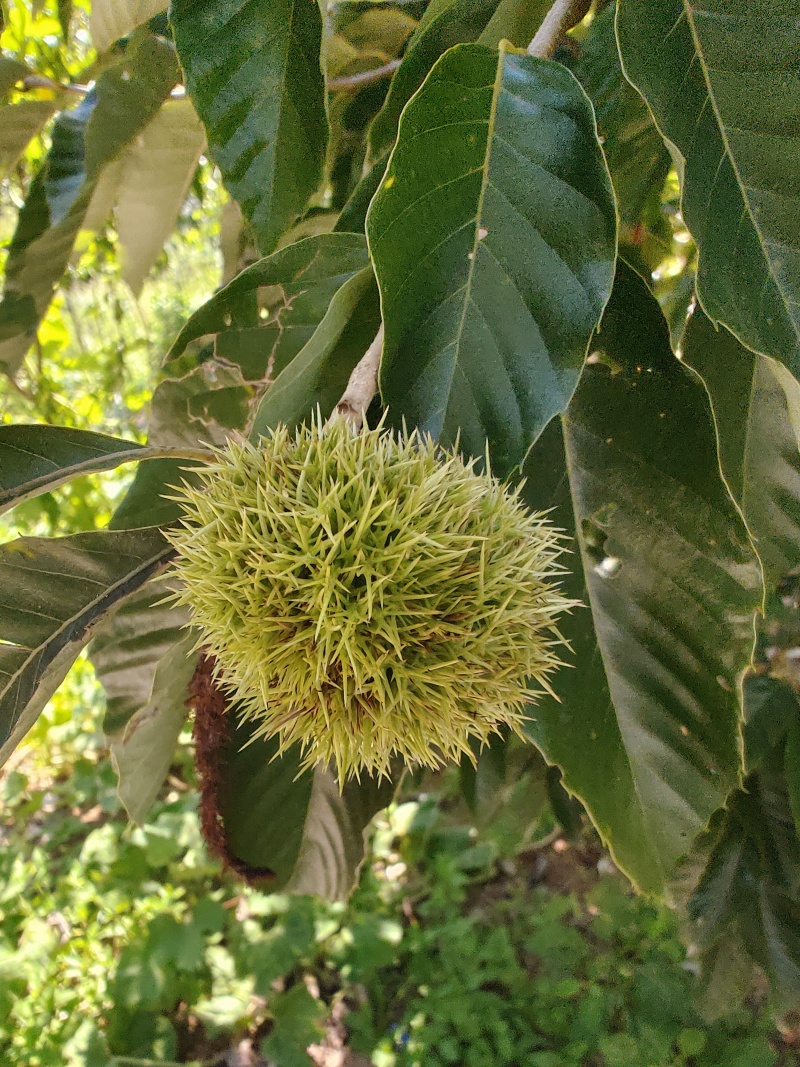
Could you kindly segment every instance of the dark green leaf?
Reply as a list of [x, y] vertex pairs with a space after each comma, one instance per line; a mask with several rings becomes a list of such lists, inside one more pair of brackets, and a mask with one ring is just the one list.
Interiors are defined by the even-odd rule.
[[690, 319], [682, 342], [683, 360], [701, 375], [709, 392], [717, 426], [721, 469], [734, 498], [740, 507], [751, 532], [771, 590], [800, 560], [800, 403], [800, 386], [783, 365], [747, 350], [726, 328], [716, 329], [699, 310]]
[[[643, 281], [623, 266], [595, 343], [596, 351], [564, 420], [568, 471], [585, 579], [600, 654], [592, 647], [583, 610], [564, 626], [567, 638], [577, 631], [573, 671], [564, 671], [555, 685], [564, 704], [544, 700], [533, 712], [532, 735], [549, 760], [562, 766], [566, 786], [582, 800], [622, 867], [643, 889], [657, 891], [739, 779], [740, 676], [751, 660], [754, 616], [761, 599], [760, 572], [744, 527], [719, 475], [713, 426], [705, 392], [672, 355], [665, 322]], [[534, 502], [539, 467], [530, 472]]]
[[207, 130], [210, 150], [232, 195], [237, 199], [262, 251], [271, 253], [280, 237], [305, 208], [320, 179], [327, 141], [324, 84], [320, 66], [321, 20], [317, 0], [173, 0], [170, 16], [190, 95]]
[[0, 586], [2, 590], [0, 646], [0, 763], [4, 762], [31, 726], [105, 616], [162, 568], [173, 552], [159, 529], [114, 532], [102, 531], [55, 539], [21, 538], [0, 547]]
[[614, 28], [614, 4], [609, 4], [593, 21], [585, 40], [580, 43], [577, 61], [571, 67], [594, 105], [598, 124], [615, 191], [621, 221], [629, 227], [636, 227], [646, 206], [653, 200], [660, 209], [660, 197], [667, 174], [672, 164], [670, 154], [641, 95], [633, 88], [622, 73]]
[[57, 0], [57, 13], [63, 36], [67, 43], [70, 38], [70, 32], [73, 13], [73, 0]]
[[366, 218], [371, 201], [378, 189], [385, 173], [388, 157], [388, 153], [374, 164], [358, 183], [343, 208], [336, 222], [335, 231], [339, 232], [364, 234], [365, 230]]
[[[563, 786], [582, 801], [619, 867], [644, 891], [656, 892], [662, 887], [661, 858], [650, 839], [648, 822], [637, 788], [632, 759], [628, 755], [610, 690], [590, 609], [581, 606], [560, 622], [560, 630], [570, 645], [569, 668], [562, 670], [554, 682], [559, 701], [546, 699], [531, 709], [527, 733], [549, 761], [562, 769]], [[535, 446], [524, 468], [526, 478], [525, 499], [534, 510], [553, 509], [552, 520], [575, 538], [576, 534], [561, 422], [552, 421]], [[569, 572], [562, 584], [566, 594], [588, 605], [587, 583], [580, 554], [575, 549], [567, 561]]]
[[[263, 379], [268, 372], [272, 378], [282, 371], [310, 338], [325, 314], [331, 299], [342, 284], [369, 263], [365, 238], [342, 234], [320, 234], [297, 242], [254, 264], [235, 278], [189, 318], [167, 356], [166, 369], [170, 373], [172, 363], [180, 358], [190, 343], [201, 336], [216, 335], [215, 352], [217, 357], [240, 367], [247, 380]], [[256, 301], [259, 291], [268, 287], [270, 294], [267, 318], [261, 319]]]
[[556, 63], [467, 44], [445, 53], [404, 113], [387, 175], [370, 208], [366, 227], [381, 291], [385, 336], [380, 388], [394, 423], [406, 422], [452, 442], [458, 433], [465, 451], [481, 455], [488, 439], [493, 468], [502, 474], [519, 464], [548, 421], [566, 407], [580, 375], [587, 344], [612, 288], [616, 220], [610, 182], [596, 134], [592, 107], [573, 75]]
[[484, 841], [491, 842], [504, 853], [511, 854], [530, 844], [541, 816], [548, 808], [547, 767], [538, 751], [512, 734], [510, 738], [498, 737], [477, 753], [475, 766], [465, 758], [460, 766], [462, 794], [470, 809], [476, 826], [481, 830]]
[[381, 785], [364, 775], [359, 782], [348, 782], [342, 793], [330, 773], [320, 769], [298, 776], [299, 754], [296, 747], [276, 759], [277, 741], [252, 740], [252, 724], [238, 724], [233, 731], [226, 750], [219, 795], [219, 804], [228, 849], [236, 859], [255, 871], [272, 871], [274, 876], [270, 889], [319, 895], [331, 900], [344, 898], [352, 888], [364, 851], [363, 833], [371, 817], [391, 801], [395, 787], [385, 780]]
[[793, 691], [787, 684], [767, 675], [752, 675], [745, 680], [745, 708], [744, 741], [745, 771], [750, 774], [760, 769], [766, 762], [772, 752], [783, 744], [789, 734], [793, 733], [795, 723], [800, 723], [800, 705]]
[[298, 427], [318, 409], [326, 419], [344, 391], [351, 372], [371, 342], [380, 324], [380, 314], [378, 297], [371, 269], [365, 268], [346, 282], [335, 294], [327, 312], [317, 329], [293, 362], [286, 367], [266, 393], [256, 413], [251, 435], [254, 439], [279, 423]]
[[453, 46], [481, 39], [481, 43], [495, 49], [503, 37], [522, 48], [531, 40], [550, 4], [544, 0], [503, 0], [498, 5], [498, 0], [446, 0], [446, 2], [430, 6], [411, 39], [401, 64], [393, 78], [384, 104], [370, 128], [369, 137], [370, 158], [373, 163], [386, 154], [394, 142], [401, 113], [406, 104], [420, 87], [435, 63], [443, 53]]
[[797, 891], [800, 883], [800, 845], [780, 764], [773, 761], [745, 781], [745, 791], [737, 792], [725, 811], [720, 813], [697, 847], [699, 853], [710, 855], [690, 904], [690, 913], [694, 919], [693, 937], [704, 961], [741, 949], [767, 973], [780, 1000], [788, 1006], [796, 1004], [800, 989], [800, 902]]
[[726, 325], [750, 348], [783, 362], [800, 377], [800, 139], [796, 119], [800, 105], [798, 7], [794, 0], [633, 0], [620, 0], [618, 16], [619, 41], [626, 73], [646, 97], [660, 127], [684, 156], [683, 214], [699, 249], [698, 294], [709, 317]]
[[112, 469], [123, 463], [174, 454], [176, 449], [143, 445], [102, 434], [75, 429], [34, 424], [0, 426], [0, 513], [38, 494], [49, 491], [81, 474]]

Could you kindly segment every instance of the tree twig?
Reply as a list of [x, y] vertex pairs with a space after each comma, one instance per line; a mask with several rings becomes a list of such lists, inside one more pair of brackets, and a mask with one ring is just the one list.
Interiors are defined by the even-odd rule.
[[84, 96], [90, 91], [88, 85], [60, 83], [45, 75], [33, 73], [22, 76], [20, 80], [21, 90], [25, 92], [41, 88], [58, 92], [69, 93]]
[[389, 76], [400, 66], [401, 59], [394, 59], [378, 67], [348, 76], [331, 78], [328, 82], [328, 90], [333, 91], [340, 91], [372, 84]]
[[584, 0], [555, 0], [527, 49], [528, 54], [541, 58], [551, 58], [564, 34], [584, 16], [590, 5]]
[[349, 421], [355, 430], [360, 429], [363, 422], [364, 414], [378, 390], [378, 374], [382, 352], [384, 332], [382, 324], [366, 352], [352, 372], [344, 393], [335, 408], [331, 417], [341, 417]]

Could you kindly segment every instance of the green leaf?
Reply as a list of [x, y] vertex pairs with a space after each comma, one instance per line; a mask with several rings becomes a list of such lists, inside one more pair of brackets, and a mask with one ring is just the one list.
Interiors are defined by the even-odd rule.
[[232, 855], [255, 872], [271, 871], [274, 876], [269, 889], [321, 896], [330, 900], [344, 899], [353, 887], [364, 852], [364, 832], [372, 816], [391, 801], [395, 787], [385, 780], [379, 784], [365, 775], [360, 782], [347, 782], [342, 793], [329, 771], [320, 769], [298, 776], [299, 756], [296, 746], [278, 758], [276, 739], [253, 738], [253, 723], [235, 724], [226, 747], [218, 798], [227, 846]]
[[97, 82], [97, 100], [86, 130], [85, 145], [85, 167], [88, 177], [95, 176], [103, 165], [114, 158], [144, 130], [158, 112], [181, 76], [172, 42], [154, 35], [147, 35], [125, 55], [122, 61], [107, 69]]
[[53, 124], [51, 148], [44, 164], [31, 183], [26, 201], [20, 213], [5, 265], [5, 286], [0, 311], [0, 361], [7, 373], [12, 374], [18, 369], [32, 340], [37, 326], [52, 297], [54, 287], [63, 272], [89, 201], [89, 191], [83, 188], [83, 142], [85, 130], [95, 103], [95, 95], [91, 94], [72, 111], [60, 113]]
[[388, 162], [388, 153], [377, 162], [368, 171], [358, 182], [344, 205], [336, 222], [335, 231], [339, 232], [364, 234], [365, 230], [366, 218], [370, 204], [382, 181]]
[[549, 809], [547, 781], [548, 770], [539, 752], [531, 746], [523, 743], [514, 734], [507, 738], [499, 736], [476, 754], [476, 765], [465, 758], [460, 765], [461, 791], [484, 841], [494, 843], [503, 853], [512, 854], [529, 844], [541, 816]]
[[[526, 731], [549, 762], [562, 768], [562, 786], [581, 800], [617, 864], [641, 890], [656, 893], [663, 887], [662, 862], [657, 846], [651, 841], [647, 816], [643, 808], [634, 773], [635, 761], [629, 757], [612, 698], [591, 612], [587, 606], [575, 610], [561, 621], [559, 629], [570, 645], [569, 668], [562, 670], [554, 682], [559, 701], [544, 699], [532, 709]], [[526, 461], [524, 497], [533, 510], [553, 509], [552, 520], [576, 539], [577, 535], [566, 462], [562, 425], [558, 419], [547, 427]], [[588, 606], [587, 582], [580, 554], [574, 549], [567, 562], [569, 570], [562, 585], [566, 594]]]
[[369, 136], [369, 156], [373, 163], [386, 154], [394, 143], [402, 110], [423, 83], [438, 58], [451, 47], [477, 40], [491, 48], [496, 48], [503, 37], [523, 48], [532, 38], [550, 4], [544, 0], [503, 0], [498, 5], [498, 0], [446, 0], [445, 3], [430, 6], [410, 41], [399, 68], [394, 75], [384, 104], [370, 127]]
[[0, 764], [4, 763], [62, 681], [75, 658], [110, 611], [156, 574], [173, 553], [158, 528], [134, 531], [100, 531], [55, 539], [21, 538], [0, 547], [0, 588], [2, 592], [0, 646]]
[[9, 375], [17, 371], [53, 296], [54, 289], [66, 269], [77, 235], [81, 229], [101, 172], [101, 165], [119, 155], [127, 139], [141, 132], [173, 85], [176, 72], [173, 48], [162, 40], [146, 36], [132, 52], [100, 75], [96, 88], [73, 111], [60, 113], [53, 125], [51, 147], [44, 164], [34, 179], [19, 218], [6, 263], [5, 291], [0, 309], [0, 361]]
[[800, 447], [800, 386], [779, 362], [751, 353], [725, 328], [718, 329], [698, 310], [689, 320], [682, 343], [682, 359], [701, 376], [709, 392], [717, 427], [721, 468], [732, 495], [747, 522], [771, 588], [797, 564], [800, 553]]
[[116, 187], [116, 208], [115, 227], [121, 247], [121, 276], [137, 295], [171, 232], [187, 193], [205, 144], [205, 133], [189, 100], [184, 98], [165, 103], [132, 144], [127, 147], [121, 159], [121, 170]]
[[24, 78], [32, 73], [31, 69], [23, 62], [12, 58], [6, 55], [0, 55], [0, 94], [5, 95], [19, 83]]
[[[575, 670], [562, 672], [555, 685], [563, 705], [547, 699], [532, 710], [531, 735], [550, 761], [562, 766], [565, 786], [582, 800], [623, 870], [644, 890], [657, 891], [739, 779], [740, 678], [753, 653], [753, 617], [761, 601], [760, 572], [744, 526], [719, 475], [714, 430], [704, 390], [672, 355], [666, 323], [642, 279], [621, 265], [611, 300], [595, 342], [595, 352], [563, 421], [570, 489], [597, 648], [592, 646], [587, 611], [578, 611], [564, 625], [565, 636], [574, 641]], [[537, 502], [537, 478], [550, 485], [552, 456], [528, 469], [531, 503]]]
[[[324, 316], [332, 298], [342, 284], [369, 264], [365, 238], [342, 234], [322, 234], [293, 243], [249, 267], [218, 292], [189, 318], [169, 352], [165, 366], [168, 373], [194, 339], [216, 334], [215, 351], [217, 357], [236, 364], [248, 380], [262, 380], [268, 372], [271, 377], [278, 375], [305, 345]], [[262, 318], [257, 300], [264, 291], [269, 292], [266, 318]]]
[[188, 91], [207, 130], [210, 150], [228, 188], [252, 226], [260, 250], [271, 253], [281, 235], [304, 210], [321, 177], [327, 141], [324, 82], [320, 66], [321, 18], [317, 0], [173, 0], [170, 14]]
[[744, 791], [737, 792], [725, 811], [720, 813], [698, 846], [698, 853], [710, 855], [690, 904], [690, 913], [695, 922], [691, 933], [703, 959], [719, 957], [740, 948], [767, 973], [780, 1002], [787, 1006], [795, 1005], [800, 992], [800, 900], [797, 889], [800, 878], [800, 845], [780, 767], [773, 762], [746, 780]]
[[92, 42], [99, 53], [105, 52], [111, 45], [154, 16], [167, 9], [169, 0], [92, 0], [90, 20], [90, 27]]
[[698, 295], [709, 317], [728, 326], [747, 347], [785, 363], [796, 376], [800, 376], [800, 192], [800, 137], [795, 120], [800, 104], [797, 21], [800, 10], [794, 0], [731, 0], [723, 5], [716, 0], [619, 0], [618, 35], [626, 74], [645, 96], [662, 131], [684, 156], [683, 215], [699, 248]]
[[186, 704], [188, 689], [197, 661], [197, 653], [193, 651], [196, 636], [190, 633], [170, 649], [158, 662], [149, 701], [127, 723], [121, 734], [111, 739], [110, 750], [118, 777], [118, 795], [130, 818], [139, 824], [143, 822], [162, 787], [171, 765], [178, 738], [188, 713]]
[[[237, 368], [209, 360], [178, 378], [164, 378], [156, 388], [151, 403], [149, 426], [149, 441], [153, 447], [180, 453], [209, 445], [223, 446], [232, 430], [242, 431], [249, 425], [252, 389], [245, 384]], [[112, 518], [111, 527], [116, 529], [165, 524], [180, 516], [180, 506], [169, 498], [184, 479], [190, 477], [194, 463], [170, 459], [157, 459], [138, 468], [133, 482]]]
[[324, 1003], [312, 996], [303, 982], [299, 982], [287, 992], [282, 993], [270, 1001], [270, 1011], [273, 1017], [273, 1027], [261, 1047], [263, 1054], [282, 1067], [306, 1067], [310, 1061], [306, 1048], [321, 1039], [324, 1033], [323, 1024], [327, 1015], [327, 1009]]
[[176, 450], [168, 447], [148, 446], [98, 433], [68, 428], [34, 424], [0, 426], [0, 514], [30, 498], [53, 489], [75, 477], [86, 473], [113, 469], [123, 463], [176, 454]]
[[58, 105], [55, 101], [30, 101], [24, 100], [18, 103], [0, 106], [0, 178], [4, 178], [13, 168], [28, 144], [42, 129], [57, 109]]
[[744, 687], [745, 697], [744, 707], [745, 713], [744, 738], [745, 771], [750, 774], [762, 768], [773, 751], [781, 746], [789, 735], [793, 733], [795, 724], [800, 722], [800, 705], [793, 691], [787, 684], [767, 675], [751, 675], [746, 679]]
[[578, 382], [588, 341], [611, 290], [615, 249], [616, 219], [610, 182], [596, 133], [591, 105], [574, 77], [560, 64], [466, 44], [446, 52], [404, 112], [387, 175], [370, 208], [366, 229], [381, 291], [385, 336], [380, 388], [394, 423], [403, 420], [451, 443], [458, 433], [464, 450], [481, 456], [488, 440], [493, 468], [502, 474], [519, 464], [548, 421], [565, 408]]
[[130, 720], [147, 705], [153, 694], [156, 670], [181, 640], [188, 622], [188, 612], [162, 602], [171, 589], [168, 577], [153, 580], [129, 597], [111, 617], [106, 620], [89, 646], [89, 657], [106, 694], [106, 708], [103, 723], [103, 730], [110, 739], [121, 736]]
[[614, 4], [609, 4], [592, 22], [586, 38], [580, 44], [577, 60], [571, 68], [594, 105], [598, 125], [616, 196], [620, 219], [628, 227], [635, 227], [647, 206], [654, 200], [660, 210], [660, 194], [673, 161], [641, 95], [633, 88], [622, 73], [614, 26]]
[[319, 408], [323, 418], [327, 418], [342, 395], [352, 371], [374, 337], [380, 323], [379, 302], [372, 269], [366, 268], [351, 278], [336, 292], [324, 317], [312, 336], [294, 360], [286, 367], [267, 391], [256, 412], [251, 436], [254, 440], [279, 423], [292, 427], [300, 425]]

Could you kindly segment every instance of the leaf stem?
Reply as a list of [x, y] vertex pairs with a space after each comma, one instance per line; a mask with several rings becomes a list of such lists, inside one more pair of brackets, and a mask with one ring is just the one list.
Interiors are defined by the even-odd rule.
[[529, 55], [547, 59], [551, 58], [563, 35], [584, 16], [588, 7], [586, 0], [555, 0], [536, 33], [527, 50]]
[[331, 418], [339, 417], [347, 419], [356, 431], [360, 429], [363, 422], [364, 415], [378, 389], [378, 373], [380, 365], [384, 334], [382, 323], [377, 334], [364, 355], [353, 370], [344, 393], [334, 409]]
[[183, 459], [196, 461], [206, 463], [214, 459], [214, 452], [210, 449], [175, 446], [174, 447], [168, 446], [165, 447], [155, 446], [154, 455], [145, 458], [152, 459]]
[[401, 59], [394, 59], [382, 65], [369, 70], [346, 76], [331, 78], [327, 84], [329, 91], [338, 91], [366, 86], [389, 76], [400, 66]]

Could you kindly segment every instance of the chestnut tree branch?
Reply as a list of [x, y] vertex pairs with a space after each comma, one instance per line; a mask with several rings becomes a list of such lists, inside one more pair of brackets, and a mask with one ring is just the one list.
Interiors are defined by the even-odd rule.
[[396, 71], [401, 64], [401, 59], [394, 59], [380, 66], [348, 76], [335, 77], [328, 80], [327, 86], [330, 91], [338, 91], [365, 86], [386, 78]]
[[555, 0], [527, 49], [528, 54], [541, 58], [551, 58], [561, 39], [568, 29], [577, 24], [585, 15], [590, 5], [586, 0]]
[[384, 330], [382, 324], [373, 341], [351, 374], [348, 384], [331, 417], [345, 418], [357, 431], [362, 426], [364, 415], [378, 389], [378, 373], [380, 365], [383, 344]]

